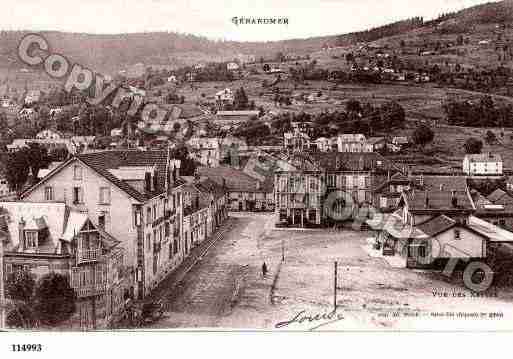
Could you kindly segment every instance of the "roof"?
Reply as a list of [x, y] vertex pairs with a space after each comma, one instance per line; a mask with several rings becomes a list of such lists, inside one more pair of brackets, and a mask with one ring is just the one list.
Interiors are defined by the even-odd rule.
[[489, 195], [486, 198], [490, 201], [494, 203], [500, 199], [507, 194], [506, 192], [499, 188], [498, 188], [495, 190]]
[[407, 144], [409, 142], [407, 137], [403, 136], [397, 136], [393, 138], [392, 142], [398, 144]]
[[258, 116], [260, 112], [258, 111], [245, 110], [242, 110], [238, 111], [218, 111], [216, 114], [219, 116]]
[[502, 158], [500, 154], [494, 153], [483, 153], [479, 154], [466, 154], [465, 159], [471, 162], [502, 162]]
[[193, 177], [191, 177], [189, 182], [195, 186], [197, 190], [205, 194], [213, 194], [215, 199], [223, 197], [227, 192], [223, 187], [223, 186], [214, 181], [207, 177], [202, 177], [198, 180]]
[[[31, 202], [0, 202], [0, 228], [8, 234], [7, 251], [17, 251], [20, 245], [19, 230], [20, 223], [25, 222], [25, 230], [33, 230], [48, 229], [48, 238], [47, 243], [38, 247], [37, 253], [58, 254], [60, 246], [59, 241], [71, 242], [79, 232], [83, 229], [84, 225], [88, 222], [92, 225], [88, 217], [87, 213], [74, 210], [67, 207], [65, 203]], [[96, 228], [100, 234], [101, 240], [105, 248], [109, 249], [120, 243], [120, 242], [100, 228]]]
[[320, 152], [315, 152], [310, 155], [315, 163], [325, 170], [332, 171], [390, 171], [388, 170], [398, 171], [394, 164], [379, 154], [374, 152], [330, 152], [326, 153]]
[[[153, 197], [162, 193], [165, 189], [167, 156], [167, 151], [163, 150], [149, 150], [145, 151], [133, 150], [108, 150], [77, 155], [68, 161], [63, 163], [46, 176], [38, 183], [22, 194], [22, 198], [44, 183], [66, 166], [75, 161], [79, 161], [83, 163], [138, 201], [143, 202]], [[136, 170], [148, 167], [154, 167], [157, 175], [157, 181], [155, 189], [151, 192], [141, 191], [127, 183], [124, 176], [118, 177], [117, 174], [126, 174], [130, 171], [130, 167]], [[185, 184], [181, 179], [177, 179], [175, 186]]]
[[451, 228], [458, 223], [454, 220], [444, 215], [440, 215], [421, 224], [416, 226], [416, 228], [424, 233], [428, 236], [434, 236], [447, 230]]
[[493, 224], [481, 219], [474, 216], [469, 216], [466, 225], [471, 229], [488, 238], [492, 242], [513, 242], [513, 233], [499, 227]]
[[201, 176], [205, 176], [220, 185], [225, 184], [229, 191], [252, 192], [272, 192], [272, 187], [266, 186], [260, 181], [248, 175], [242, 171], [226, 166], [222, 166], [218, 167], [198, 167], [197, 171]]
[[464, 176], [436, 175], [420, 175], [413, 178], [413, 183], [415, 188], [423, 190], [431, 191], [436, 190], [454, 191], [467, 192], [467, 178]]
[[[455, 191], [434, 189], [427, 191], [412, 190], [404, 194], [410, 210], [417, 211], [465, 211], [474, 210], [474, 206], [469, 194], [465, 191]], [[453, 195], [456, 201], [453, 205]]]
[[375, 144], [383, 141], [386, 139], [383, 137], [371, 137], [369, 138], [368, 138], [366, 142], [368, 143], [366, 144]]

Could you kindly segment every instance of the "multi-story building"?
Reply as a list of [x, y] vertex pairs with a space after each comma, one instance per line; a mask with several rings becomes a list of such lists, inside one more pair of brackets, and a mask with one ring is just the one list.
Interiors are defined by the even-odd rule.
[[284, 145], [285, 149], [290, 150], [301, 151], [305, 151], [310, 149], [310, 136], [304, 132], [296, 128], [293, 132], [284, 132]]
[[159, 283], [163, 276], [181, 263], [185, 255], [185, 250], [181, 235], [182, 212], [182, 197], [181, 188], [184, 184], [179, 175], [180, 162], [170, 157], [170, 151], [151, 151], [117, 150], [86, 153], [72, 157], [53, 170], [38, 183], [21, 195], [23, 201], [42, 202], [63, 202], [75, 210], [87, 213], [93, 224], [121, 241], [121, 246], [125, 249], [124, 264], [128, 269], [135, 284], [132, 292], [137, 298], [142, 298]]
[[26, 271], [34, 275], [36, 280], [51, 272], [59, 273], [68, 278], [77, 298], [77, 309], [68, 326], [83, 329], [92, 329], [107, 326], [122, 310], [125, 296], [129, 295], [130, 282], [126, 276], [127, 272], [123, 264], [123, 249], [119, 246], [120, 242], [91, 221], [87, 213], [71, 208], [64, 203], [32, 202], [0, 202], [0, 238], [4, 253], [4, 280], [11, 272]]
[[184, 234], [186, 246], [190, 248], [201, 243], [213, 234], [216, 229], [227, 217], [227, 210], [226, 205], [228, 201], [227, 190], [213, 181], [207, 178], [201, 178], [197, 175], [189, 180], [183, 191], [184, 199]]
[[342, 134], [337, 137], [338, 152], [373, 152], [373, 146], [367, 143], [367, 140], [364, 134]]
[[374, 213], [372, 218], [366, 222], [377, 231], [375, 246], [386, 255], [397, 255], [404, 260], [404, 266], [412, 268], [443, 268], [450, 259], [463, 259], [462, 263], [466, 263], [470, 260], [484, 260], [492, 255], [502, 243], [513, 243], [513, 233], [475, 216], [476, 209], [467, 186], [464, 190], [455, 181], [454, 186], [446, 186], [445, 182], [438, 186], [419, 188], [414, 187], [402, 193], [397, 211], [391, 214]]
[[215, 167], [219, 166], [220, 161], [221, 157], [221, 150], [220, 139], [216, 137], [192, 137], [186, 142], [190, 148], [190, 156], [200, 163], [205, 166], [211, 167]]
[[503, 163], [502, 158], [499, 154], [486, 153], [482, 154], [469, 154], [464, 157], [463, 164], [463, 171], [466, 175], [473, 176], [480, 176], [484, 175], [499, 176], [503, 174]]
[[281, 225], [306, 227], [325, 225], [342, 221], [353, 219], [360, 207], [372, 205], [372, 191], [375, 186], [385, 180], [390, 172], [393, 174], [399, 170], [379, 154], [371, 152], [353, 153], [317, 153], [308, 154], [294, 154], [290, 159], [292, 168], [288, 170], [279, 170], [275, 171], [274, 189], [276, 204], [276, 223]]
[[231, 167], [223, 166], [214, 168], [200, 167], [196, 170], [200, 176], [204, 176], [210, 179], [219, 185], [224, 186], [228, 192], [228, 200], [227, 207], [233, 211], [274, 211], [273, 181], [272, 177], [265, 177], [261, 180], [251, 176], [243, 171], [235, 169]]

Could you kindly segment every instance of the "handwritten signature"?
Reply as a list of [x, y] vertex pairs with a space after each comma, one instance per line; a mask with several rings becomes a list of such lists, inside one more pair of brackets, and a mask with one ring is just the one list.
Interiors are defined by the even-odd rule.
[[338, 321], [345, 319], [341, 313], [338, 313], [334, 310], [328, 313], [315, 313], [312, 315], [307, 315], [305, 309], [296, 314], [293, 318], [285, 321], [279, 322], [275, 324], [275, 328], [282, 328], [290, 325], [294, 323], [298, 323], [299, 324], [305, 322], [314, 323], [312, 322], [326, 321], [325, 323], [321, 323], [315, 327], [309, 329], [311, 330], [316, 329], [322, 326]]

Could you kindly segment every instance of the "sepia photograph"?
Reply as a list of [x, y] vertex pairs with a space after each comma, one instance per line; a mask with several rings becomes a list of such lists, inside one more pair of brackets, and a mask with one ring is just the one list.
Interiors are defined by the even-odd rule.
[[184, 332], [234, 334], [293, 333], [379, 333], [513, 332], [513, 1], [449, 0], [284, 0], [276, 1], [122, 0], [60, 1], [23, 0], [4, 5], [0, 15], [0, 335], [8, 354], [45, 351], [45, 342], [37, 335], [95, 337], [117, 334], [127, 342], [155, 332], [167, 339]]

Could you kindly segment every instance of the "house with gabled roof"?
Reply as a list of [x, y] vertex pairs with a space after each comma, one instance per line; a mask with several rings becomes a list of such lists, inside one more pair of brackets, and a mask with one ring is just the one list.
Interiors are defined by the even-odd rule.
[[463, 172], [470, 176], [480, 176], [485, 175], [498, 176], [502, 175], [503, 171], [503, 162], [502, 158], [500, 154], [493, 153], [489, 153], [475, 154], [469, 154], [465, 155], [463, 162]]
[[125, 293], [129, 293], [129, 288], [132, 282], [124, 269], [123, 260], [124, 251], [119, 240], [92, 223], [87, 213], [76, 210], [61, 202], [0, 202], [0, 243], [3, 248], [3, 254], [5, 277], [24, 271], [33, 275], [36, 280], [51, 272], [62, 274], [68, 278], [76, 296], [76, 312], [65, 326], [69, 328], [90, 329], [105, 328], [122, 312]]
[[513, 233], [499, 227], [476, 216], [477, 210], [467, 186], [464, 189], [462, 180], [449, 181], [445, 178], [439, 181], [434, 176], [429, 179], [429, 183], [424, 183], [423, 187], [419, 187], [421, 183], [414, 183], [410, 189], [402, 192], [400, 201], [397, 210], [391, 214], [373, 213], [374, 217], [366, 221], [368, 225], [376, 231], [375, 248], [382, 250], [384, 255], [397, 255], [403, 258], [405, 267], [416, 268], [443, 268], [451, 258], [469, 260], [484, 260], [497, 249], [498, 244], [507, 243], [513, 243]]
[[266, 176], [263, 180], [253, 177], [241, 170], [226, 166], [220, 166], [215, 168], [203, 167], [198, 167], [197, 172], [200, 176], [208, 178], [219, 185], [223, 186], [227, 189], [229, 196], [227, 207], [233, 211], [269, 211], [274, 210], [273, 176]]
[[185, 256], [185, 250], [181, 235], [182, 197], [181, 191], [184, 183], [179, 174], [180, 162], [171, 157], [169, 149], [148, 151], [128, 150], [118, 150], [93, 152], [77, 155], [64, 162], [53, 170], [39, 182], [21, 195], [22, 201], [33, 201], [49, 203], [64, 202], [74, 210], [87, 212], [93, 224], [121, 241], [121, 245], [125, 250], [124, 264], [130, 271], [134, 285], [132, 295], [142, 299], [169, 272], [180, 264]]

